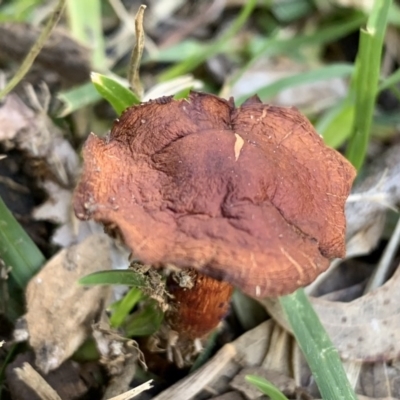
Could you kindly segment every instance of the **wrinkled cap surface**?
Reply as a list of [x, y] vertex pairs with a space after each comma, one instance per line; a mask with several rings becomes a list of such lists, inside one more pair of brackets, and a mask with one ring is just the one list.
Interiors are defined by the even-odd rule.
[[155, 266], [170, 264], [180, 267], [192, 267], [217, 279], [227, 281], [252, 296], [266, 297], [286, 294], [309, 283], [328, 267], [329, 259], [345, 255], [345, 226], [344, 205], [355, 175], [354, 169], [339, 153], [325, 145], [306, 118], [295, 109], [264, 105], [255, 96], [236, 109], [233, 103], [212, 95], [192, 92], [187, 99], [163, 98], [129, 108], [116, 120], [109, 136], [103, 139], [91, 134], [84, 147], [84, 170], [74, 196], [74, 209], [79, 218], [96, 220], [117, 229], [125, 242], [139, 259]]

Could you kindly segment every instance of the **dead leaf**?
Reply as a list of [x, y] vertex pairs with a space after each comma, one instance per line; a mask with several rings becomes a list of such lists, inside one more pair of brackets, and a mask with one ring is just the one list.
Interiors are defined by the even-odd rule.
[[0, 141], [13, 140], [18, 132], [29, 129], [29, 125], [33, 120], [35, 115], [32, 109], [28, 108], [18, 96], [14, 94], [10, 94], [5, 98], [0, 106], [0, 124], [1, 128], [0, 135]]
[[[313, 306], [343, 360], [348, 360], [369, 362], [394, 360], [400, 355], [400, 293], [398, 289], [400, 284], [400, 267], [392, 278], [379, 288], [349, 303], [332, 302], [317, 298], [311, 298]], [[268, 312], [287, 330], [291, 331], [276, 300], [266, 299], [261, 301], [266, 307]]]
[[391, 397], [377, 398], [373, 398], [361, 395], [358, 395], [358, 399], [361, 400], [399, 400], [399, 398], [398, 397], [394, 398], [396, 397], [392, 397], [390, 396]]
[[69, 190], [65, 189], [50, 180], [43, 183], [43, 187], [46, 191], [49, 197], [47, 201], [35, 209], [33, 213], [34, 218], [38, 220], [47, 220], [59, 224], [64, 224], [68, 223], [73, 215], [71, 206], [72, 192]]
[[395, 209], [400, 203], [400, 144], [392, 147], [373, 162], [366, 172], [366, 178], [360, 182], [356, 184], [346, 203], [347, 239], [347, 257], [368, 253], [376, 246], [380, 238], [384, 225], [386, 213], [390, 209]]
[[400, 373], [399, 366], [387, 364], [386, 362], [378, 362], [376, 363], [363, 365], [358, 386], [358, 391], [372, 398], [388, 398], [392, 396], [400, 397]]
[[[92, 322], [102, 310], [110, 292], [109, 288], [104, 286], [84, 287], [78, 284], [79, 278], [93, 272], [110, 268], [111, 262], [110, 258], [109, 239], [104, 234], [91, 236], [79, 244], [63, 250], [56, 254], [28, 284], [26, 293], [27, 311], [23, 319], [26, 323], [26, 329], [29, 336], [29, 342], [36, 354], [36, 365], [46, 373], [56, 368], [65, 360], [80, 346], [90, 333]], [[15, 331], [16, 336], [24, 336], [22, 332]]]
[[243, 400], [245, 399], [241, 394], [237, 392], [232, 391], [216, 397], [211, 398], [214, 400]]
[[[351, 194], [347, 199], [345, 212], [346, 214], [346, 259], [353, 257], [367, 254], [375, 248], [379, 242], [385, 225], [386, 217], [388, 210], [396, 209], [400, 204], [400, 145], [395, 145], [386, 151], [371, 164], [365, 171], [365, 178], [356, 182]], [[342, 260], [333, 260], [328, 270], [318, 276], [316, 280], [306, 288], [307, 293], [311, 295], [315, 294], [319, 285], [332, 276], [333, 272]]]
[[211, 393], [215, 396], [230, 391], [230, 382], [242, 368], [261, 366], [263, 370], [271, 370], [271, 364], [277, 373], [289, 377], [294, 377], [295, 386], [301, 386], [303, 382], [309, 381], [310, 373], [307, 368], [303, 357], [293, 337], [289, 334], [273, 320], [269, 320], [248, 331], [233, 342], [227, 344], [220, 349], [215, 356], [202, 367], [156, 396], [154, 400], [192, 399], [201, 393], [205, 395]]
[[[47, 105], [48, 99], [43, 99], [45, 104], [41, 104], [36, 94], [31, 87], [27, 86], [27, 91], [32, 107], [28, 107], [16, 94], [12, 93], [6, 97], [5, 101], [0, 107], [0, 125], [2, 129], [0, 133], [0, 141], [6, 141], [10, 147], [15, 147], [26, 152], [32, 157], [44, 159], [50, 172], [63, 186], [72, 187], [79, 170], [79, 158], [69, 142], [63, 137], [63, 133], [51, 120], [47, 114]], [[47, 87], [43, 86], [42, 89], [45, 97], [50, 96]]]

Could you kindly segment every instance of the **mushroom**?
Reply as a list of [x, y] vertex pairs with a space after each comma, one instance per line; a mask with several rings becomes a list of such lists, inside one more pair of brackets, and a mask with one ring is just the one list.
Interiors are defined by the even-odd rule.
[[269, 297], [287, 294], [310, 283], [327, 268], [331, 259], [345, 256], [345, 226], [344, 205], [355, 175], [353, 166], [336, 151], [326, 146], [307, 119], [294, 108], [284, 108], [263, 104], [256, 95], [237, 108], [232, 100], [228, 101], [213, 95], [193, 92], [186, 99], [176, 100], [172, 97], [165, 97], [128, 108], [114, 123], [110, 134], [104, 139], [90, 134], [84, 147], [84, 169], [74, 196], [74, 209], [78, 218], [95, 220], [117, 229], [125, 243], [140, 260], [155, 267], [170, 265], [189, 271], [194, 280], [191, 288], [178, 284], [172, 287], [178, 305], [185, 306], [186, 312], [173, 312], [172, 325], [181, 329], [185, 318], [207, 321], [207, 329], [186, 329], [190, 338], [197, 337], [216, 325], [227, 309], [233, 285], [253, 297]]

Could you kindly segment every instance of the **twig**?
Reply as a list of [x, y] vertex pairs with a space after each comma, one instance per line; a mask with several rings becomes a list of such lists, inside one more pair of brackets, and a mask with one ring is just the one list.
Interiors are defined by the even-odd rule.
[[140, 99], [143, 95], [143, 88], [140, 81], [140, 73], [139, 75], [140, 66], [144, 45], [144, 39], [143, 18], [146, 7], [145, 5], [141, 5], [135, 17], [135, 22], [136, 42], [133, 50], [131, 55], [130, 64], [129, 62], [128, 80], [131, 88]]
[[183, 380], [176, 383], [152, 399], [155, 400], [191, 399], [196, 396], [202, 389], [215, 380], [215, 378], [222, 375], [222, 371], [228, 370], [228, 364], [238, 356], [239, 350], [237, 347], [239, 340], [232, 343], [225, 344], [209, 362]]
[[148, 390], [154, 386], [151, 385], [152, 381], [151, 379], [143, 384], [124, 393], [114, 397], [113, 397], [108, 400], [128, 400], [136, 396], [146, 390]]
[[31, 388], [42, 400], [61, 400], [61, 399], [54, 389], [50, 386], [38, 372], [32, 368], [30, 364], [25, 362], [22, 368], [15, 368], [14, 370], [18, 378]]
[[66, 2], [66, 0], [59, 0], [59, 1], [52, 13], [47, 23], [43, 29], [39, 37], [32, 47], [22, 63], [20, 67], [13, 77], [8, 83], [4, 89], [0, 91], [0, 100], [8, 94], [23, 78], [27, 73], [31, 67], [34, 61], [40, 52], [51, 33], [54, 28], [58, 22], [60, 18]]
[[365, 289], [364, 293], [367, 293], [381, 286], [387, 279], [389, 272], [390, 268], [395, 257], [400, 244], [400, 218], [397, 223], [394, 231], [374, 272], [370, 278]]

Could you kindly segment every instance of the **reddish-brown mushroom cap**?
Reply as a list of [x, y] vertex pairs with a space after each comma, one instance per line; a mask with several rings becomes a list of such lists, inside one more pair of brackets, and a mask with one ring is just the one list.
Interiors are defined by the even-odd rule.
[[173, 264], [179, 267], [192, 267], [217, 279], [227, 281], [253, 296], [274, 296], [286, 294], [313, 281], [328, 265], [330, 259], [345, 256], [345, 226], [344, 205], [355, 175], [354, 168], [339, 153], [325, 145], [306, 118], [295, 109], [264, 105], [255, 96], [238, 108], [232, 103], [212, 95], [193, 92], [188, 99], [163, 98], [129, 108], [114, 124], [110, 135], [105, 140], [91, 134], [84, 147], [84, 170], [74, 198], [75, 213], [79, 218], [96, 220], [117, 227], [125, 242], [142, 261], [157, 266]]

